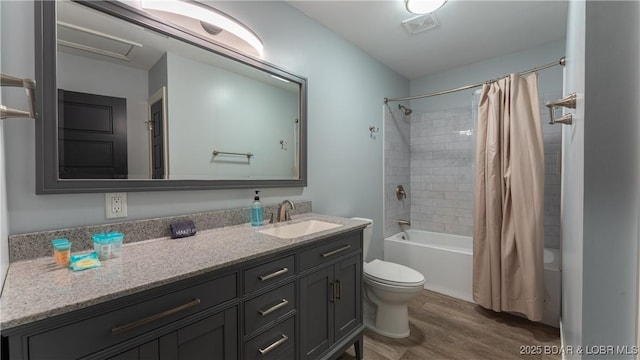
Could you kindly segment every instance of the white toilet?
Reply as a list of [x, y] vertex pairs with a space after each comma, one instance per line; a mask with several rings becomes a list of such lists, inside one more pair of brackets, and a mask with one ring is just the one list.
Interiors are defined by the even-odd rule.
[[407, 306], [410, 300], [422, 291], [425, 280], [423, 275], [417, 271], [402, 265], [376, 259], [367, 263], [366, 259], [373, 232], [373, 220], [364, 218], [353, 218], [369, 222], [368, 226], [363, 230], [363, 257], [365, 261], [363, 267], [364, 319], [365, 325], [373, 331], [384, 336], [395, 338], [404, 338], [410, 335]]

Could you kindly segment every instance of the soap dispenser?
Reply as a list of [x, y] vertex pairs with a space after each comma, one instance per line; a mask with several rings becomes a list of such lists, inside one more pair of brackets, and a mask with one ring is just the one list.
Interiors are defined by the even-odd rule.
[[251, 225], [254, 226], [259, 226], [263, 225], [263, 205], [259, 197], [259, 192], [257, 189], [255, 192], [254, 202], [252, 203], [251, 214]]

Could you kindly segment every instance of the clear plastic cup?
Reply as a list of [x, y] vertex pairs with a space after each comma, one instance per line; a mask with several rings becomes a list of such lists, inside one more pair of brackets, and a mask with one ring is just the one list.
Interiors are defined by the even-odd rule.
[[92, 236], [94, 244], [94, 249], [100, 260], [106, 260], [112, 256], [112, 246], [111, 239], [105, 234], [96, 234]]
[[71, 242], [66, 241], [68, 242], [54, 243], [54, 257], [56, 264], [62, 267], [68, 267], [70, 262], [71, 248]]
[[111, 232], [107, 234], [111, 242], [111, 257], [118, 257], [121, 255], [124, 236], [124, 234], [117, 232]]

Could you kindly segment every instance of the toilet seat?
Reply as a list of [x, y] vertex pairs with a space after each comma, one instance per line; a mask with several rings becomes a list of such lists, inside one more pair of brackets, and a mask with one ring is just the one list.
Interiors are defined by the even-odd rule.
[[364, 263], [363, 270], [365, 277], [377, 282], [388, 285], [398, 286], [402, 287], [421, 286], [424, 284], [425, 278], [420, 272], [405, 266], [376, 259], [368, 263]]

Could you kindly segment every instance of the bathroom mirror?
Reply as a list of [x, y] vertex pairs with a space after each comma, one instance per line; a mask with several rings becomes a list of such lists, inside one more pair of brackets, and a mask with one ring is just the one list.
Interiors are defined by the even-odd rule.
[[183, 28], [133, 6], [113, 1], [36, 1], [36, 70], [38, 119], [36, 123], [36, 194], [58, 193], [271, 187], [306, 187], [306, 79], [216, 41], [215, 37], [202, 29]]

